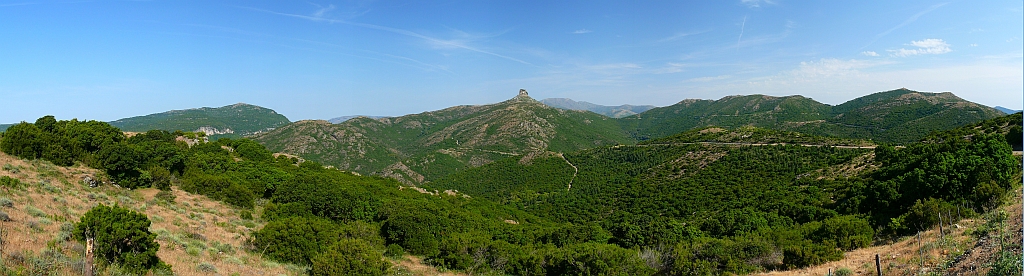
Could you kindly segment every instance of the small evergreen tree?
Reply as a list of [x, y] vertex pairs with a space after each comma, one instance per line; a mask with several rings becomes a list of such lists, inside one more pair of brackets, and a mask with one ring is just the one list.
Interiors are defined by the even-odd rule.
[[315, 276], [320, 275], [383, 275], [391, 265], [387, 261], [383, 260], [383, 255], [378, 251], [369, 243], [363, 240], [355, 239], [343, 239], [328, 248], [324, 251], [312, 258], [312, 265], [310, 270], [310, 274]]
[[157, 235], [148, 231], [151, 223], [146, 215], [124, 208], [117, 206], [112, 207], [100, 204], [83, 215], [80, 222], [75, 226], [74, 238], [82, 241], [90, 237], [95, 238], [95, 255], [105, 261], [118, 264], [123, 268], [131, 272], [140, 274], [149, 269], [160, 266], [168, 266], [160, 261], [156, 254], [160, 246], [155, 240]]

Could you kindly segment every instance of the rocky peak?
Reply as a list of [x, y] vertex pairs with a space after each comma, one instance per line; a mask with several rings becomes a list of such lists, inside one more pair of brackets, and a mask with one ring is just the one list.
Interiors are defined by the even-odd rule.
[[519, 92], [518, 96], [523, 96], [527, 97], [529, 96], [527, 90], [523, 89], [520, 89]]

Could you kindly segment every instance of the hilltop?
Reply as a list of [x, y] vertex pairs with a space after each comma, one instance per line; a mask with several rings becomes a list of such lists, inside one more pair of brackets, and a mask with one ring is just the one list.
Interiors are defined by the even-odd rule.
[[572, 110], [581, 110], [589, 111], [614, 118], [620, 118], [641, 113], [656, 107], [652, 105], [643, 105], [637, 106], [631, 105], [609, 106], [598, 105], [584, 101], [577, 101], [567, 98], [548, 98], [540, 101], [541, 103], [553, 107]]
[[529, 155], [534, 152], [555, 151], [571, 151], [605, 145], [631, 143], [613, 119], [589, 112], [551, 108], [537, 101], [524, 92], [511, 99], [497, 104], [453, 107], [441, 110], [390, 118], [373, 119], [365, 117], [355, 118], [335, 125], [325, 121], [300, 121], [254, 137], [271, 150], [297, 155], [345, 170], [392, 177], [409, 184], [422, 183], [462, 169], [479, 166], [509, 157]]
[[249, 136], [268, 131], [290, 123], [286, 117], [268, 108], [241, 103], [215, 108], [206, 107], [193, 109], [175, 110], [147, 115], [121, 119], [108, 123], [124, 131], [135, 132], [143, 132], [156, 129], [170, 131], [203, 132], [213, 140], [221, 137], [236, 138]]
[[880, 92], [861, 97], [836, 106], [830, 106], [802, 96], [777, 97], [761, 95], [731, 96], [716, 100], [685, 100], [671, 106], [655, 108], [641, 114], [619, 119], [624, 129], [640, 140], [663, 137], [698, 127], [715, 126], [727, 127], [750, 126], [793, 131], [823, 136], [858, 139], [869, 139], [877, 142], [904, 143], [916, 141], [931, 132], [945, 130], [1004, 115], [998, 110], [962, 99], [948, 92], [940, 93], [917, 92], [905, 88], [891, 91]]

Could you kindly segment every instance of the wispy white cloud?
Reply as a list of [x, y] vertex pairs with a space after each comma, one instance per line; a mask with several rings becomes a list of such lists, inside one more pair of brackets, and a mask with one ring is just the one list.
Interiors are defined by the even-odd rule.
[[737, 40], [737, 48], [742, 40], [742, 39], [745, 27], [745, 23], [747, 18], [745, 15], [744, 17], [741, 24], [741, 31]]
[[331, 4], [327, 6], [326, 7], [318, 5], [316, 5], [320, 8], [315, 12], [313, 13], [312, 17], [323, 18], [326, 13], [331, 11], [335, 9], [336, 7], [332, 4]]
[[528, 65], [533, 65], [533, 64], [519, 59], [474, 47], [461, 42], [457, 40], [447, 40], [431, 37], [408, 30], [371, 24], [354, 22], [350, 21], [303, 15], [278, 12], [267, 10], [248, 7], [239, 7], [242, 8], [272, 14], [320, 22], [343, 24], [370, 29], [378, 30], [421, 39], [434, 45], [440, 45], [453, 47], [489, 55], [520, 63]]
[[866, 45], [862, 47], [862, 49], [874, 43], [879, 39], [898, 29], [899, 29], [915, 21], [922, 16], [949, 3], [947, 2], [945, 3], [941, 3], [933, 5], [926, 9], [912, 16], [900, 24], [881, 33], [877, 35]]
[[877, 52], [871, 51], [865, 51], [861, 53], [861, 54], [865, 56], [876, 57], [880, 56]]
[[762, 3], [767, 4], [776, 4], [774, 1], [770, 0], [741, 0], [741, 3], [751, 8], [755, 8], [760, 7]]
[[979, 45], [975, 43], [971, 43], [973, 44], [969, 44], [968, 46], [972, 47], [976, 47]]
[[573, 32], [571, 33], [576, 34], [585, 34], [590, 33], [593, 31], [586, 29], [580, 29]]
[[683, 32], [677, 33], [667, 37], [660, 39], [655, 42], [659, 43], [673, 41], [689, 36], [705, 33], [711, 31], [709, 30], [701, 30], [703, 31], [687, 32]]
[[887, 50], [890, 52], [890, 56], [897, 57], [905, 57], [926, 54], [942, 54], [952, 52], [950, 45], [941, 39], [924, 39], [926, 40], [912, 41], [910, 45], [918, 48], [910, 49], [903, 48], [896, 50]]

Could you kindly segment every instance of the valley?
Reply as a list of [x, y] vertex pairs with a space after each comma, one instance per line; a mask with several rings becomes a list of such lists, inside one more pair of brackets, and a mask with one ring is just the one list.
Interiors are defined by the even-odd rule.
[[[72, 229], [84, 224], [86, 214], [107, 205], [143, 215], [157, 247], [153, 252], [159, 263], [143, 270], [153, 274], [298, 274], [329, 275], [338, 270], [371, 275], [500, 274], [517, 275], [610, 275], [819, 274], [843, 268], [858, 274], [870, 273], [873, 254], [886, 255], [886, 273], [944, 272], [951, 273], [984, 272], [1002, 268], [1021, 247], [1019, 240], [1005, 240], [998, 253], [978, 255], [993, 250], [991, 239], [1009, 231], [1004, 213], [1021, 215], [1007, 204], [1019, 204], [1021, 171], [1021, 114], [995, 116], [992, 109], [945, 94], [896, 90], [873, 94], [833, 107], [802, 97], [736, 96], [713, 101], [689, 101], [616, 119], [591, 112], [553, 108], [531, 98], [526, 92], [501, 103], [450, 108], [405, 116], [381, 118], [357, 117], [336, 124], [326, 121], [289, 122], [272, 110], [242, 105], [225, 107], [256, 112], [240, 122], [221, 116], [227, 126], [253, 125], [247, 137], [206, 135], [203, 129], [166, 129], [140, 124], [132, 133], [100, 121], [58, 120], [51, 116], [9, 127], [0, 137], [0, 198], [13, 240], [31, 241], [6, 248], [21, 255], [5, 254], [3, 270], [12, 273], [77, 274], [84, 269], [83, 237]], [[137, 269], [117, 258], [94, 267], [105, 274], [132, 273]], [[153, 121], [169, 127], [198, 117], [169, 117]]]

